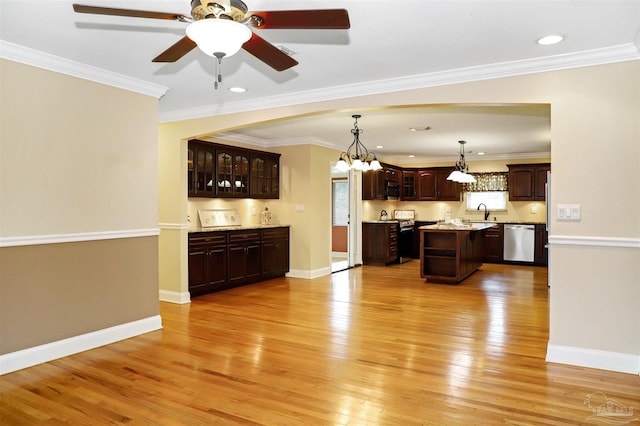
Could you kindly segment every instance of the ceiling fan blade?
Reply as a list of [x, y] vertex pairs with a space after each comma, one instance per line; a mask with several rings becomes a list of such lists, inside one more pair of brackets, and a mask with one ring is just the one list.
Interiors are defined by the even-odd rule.
[[136, 10], [112, 8], [89, 6], [85, 5], [73, 4], [73, 8], [75, 12], [80, 13], [107, 15], [122, 16], [142, 18], [173, 20], [183, 22], [191, 21], [191, 17], [185, 15], [161, 12]]
[[347, 10], [343, 9], [326, 9], [322, 10], [299, 10], [248, 12], [256, 28], [263, 29], [347, 29], [351, 27]]
[[188, 53], [198, 45], [187, 36], [185, 36], [151, 61], [154, 62], [175, 62], [181, 58]]
[[282, 71], [292, 67], [298, 64], [296, 60], [284, 53], [276, 47], [259, 36], [253, 33], [251, 39], [242, 46], [244, 50], [261, 60], [273, 68], [278, 71]]

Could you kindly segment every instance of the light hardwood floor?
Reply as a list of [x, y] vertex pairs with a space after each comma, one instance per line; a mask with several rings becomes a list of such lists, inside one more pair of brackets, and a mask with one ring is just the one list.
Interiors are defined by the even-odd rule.
[[[548, 293], [545, 268], [486, 265], [459, 286], [426, 283], [418, 277], [419, 261], [384, 267], [360, 267], [313, 280], [283, 278], [196, 298], [188, 305], [161, 303], [163, 330], [2, 376], [0, 380], [0, 423], [10, 425], [53, 424], [93, 425], [108, 424], [199, 425], [223, 424], [312, 425], [483, 425], [502, 424], [537, 425], [604, 424], [604, 416], [593, 417], [593, 406], [605, 402], [604, 397], [640, 412], [640, 378], [636, 376], [544, 362], [548, 334]], [[588, 395], [595, 393], [591, 407], [585, 404]], [[637, 414], [629, 424], [640, 424]]]

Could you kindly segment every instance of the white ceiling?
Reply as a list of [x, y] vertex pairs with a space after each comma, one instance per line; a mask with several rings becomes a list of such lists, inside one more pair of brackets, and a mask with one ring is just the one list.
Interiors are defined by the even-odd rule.
[[[389, 1], [245, 0], [250, 10], [347, 8], [352, 26], [349, 30], [254, 30], [269, 42], [292, 50], [299, 65], [279, 73], [244, 51], [223, 60], [223, 85], [214, 91], [214, 60], [195, 49], [174, 64], [151, 63], [152, 59], [183, 36], [186, 24], [170, 21], [73, 13], [71, 0], [0, 0], [0, 29], [2, 56], [13, 60], [14, 51], [27, 48], [32, 56], [44, 53], [50, 69], [88, 65], [85, 75], [95, 70], [155, 85], [165, 94], [160, 100], [160, 122], [378, 92], [619, 61], [640, 59], [640, 0], [469, 0], [399, 0]], [[430, 159], [456, 155], [460, 138], [468, 141], [466, 150], [487, 152], [487, 156], [549, 152], [549, 106], [483, 107], [376, 110], [373, 104], [368, 111], [343, 111], [235, 130], [225, 136], [264, 146], [307, 140], [344, 150], [351, 141], [352, 113], [361, 113], [362, 140], [372, 151], [376, 145], [384, 145], [381, 156], [387, 161], [411, 154]], [[75, 0], [86, 5], [190, 14], [190, 0]], [[565, 33], [565, 41], [555, 46], [539, 46], [534, 40], [549, 33]], [[408, 132], [408, 127], [431, 126], [430, 131]], [[227, 90], [236, 85], [247, 89], [246, 93], [233, 93]]]

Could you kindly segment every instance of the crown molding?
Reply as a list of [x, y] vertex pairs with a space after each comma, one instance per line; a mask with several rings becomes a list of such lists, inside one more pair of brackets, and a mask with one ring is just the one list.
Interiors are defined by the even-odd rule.
[[245, 135], [227, 132], [216, 134], [210, 137], [216, 138], [215, 139], [257, 146], [264, 148], [270, 148], [286, 146], [305, 145], [315, 145], [338, 150], [342, 150], [330, 143], [322, 139], [313, 137], [298, 137], [282, 139], [273, 139], [267, 140], [247, 135]]
[[160, 122], [168, 122], [279, 107], [353, 97], [370, 95], [463, 83], [575, 68], [636, 60], [640, 59], [640, 49], [637, 42], [604, 48], [559, 55], [456, 69], [384, 80], [371, 81], [294, 93], [288, 95], [269, 97], [243, 102], [238, 102], [165, 112], [160, 114]]
[[168, 88], [166, 87], [87, 65], [15, 44], [0, 39], [0, 58], [5, 59], [83, 79], [154, 97], [159, 99], [167, 92]]
[[[453, 163], [460, 158], [457, 156], [449, 156], [433, 157], [416, 155], [416, 157], [412, 158], [395, 154], [387, 156], [382, 155], [380, 152], [376, 152], [377, 156], [380, 161], [402, 166], [410, 166], [427, 163]], [[546, 158], [551, 158], [551, 153], [547, 151], [545, 152], [527, 152], [519, 153], [497, 154], [481, 156], [467, 156], [468, 165], [472, 168], [473, 163], [483, 161], [506, 160], [504, 161], [522, 160]], [[469, 172], [473, 175], [473, 169]]]

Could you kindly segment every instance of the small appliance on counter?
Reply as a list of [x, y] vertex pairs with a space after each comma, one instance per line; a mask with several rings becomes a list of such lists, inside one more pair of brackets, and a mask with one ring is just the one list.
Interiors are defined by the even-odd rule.
[[389, 220], [389, 216], [386, 210], [382, 210], [380, 214], [380, 220]]
[[240, 215], [236, 209], [198, 209], [201, 226], [204, 228], [223, 227], [230, 226], [240, 226], [241, 224]]

